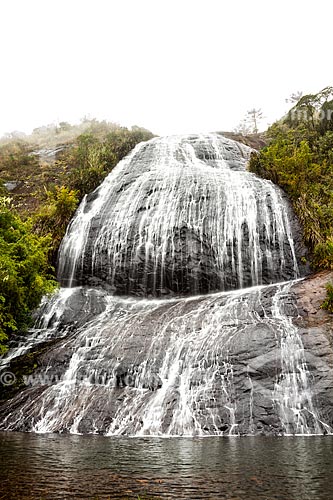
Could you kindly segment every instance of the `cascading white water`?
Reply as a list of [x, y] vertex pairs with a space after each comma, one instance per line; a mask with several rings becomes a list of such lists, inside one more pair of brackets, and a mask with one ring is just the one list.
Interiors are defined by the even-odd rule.
[[276, 382], [273, 397], [277, 405], [283, 427], [286, 434], [298, 434], [302, 435], [311, 433], [319, 434], [325, 431], [329, 434], [331, 431], [330, 426], [320, 420], [314, 405], [310, 379], [306, 361], [304, 349], [301, 337], [298, 332], [297, 327], [293, 324], [292, 319], [283, 312], [283, 302], [287, 297], [292, 284], [291, 282], [278, 290], [273, 299], [273, 316], [279, 320], [280, 324], [277, 330], [280, 340], [281, 362], [281, 372]]
[[[301, 338], [291, 319], [297, 314], [290, 292], [291, 283], [277, 284], [272, 283], [299, 277], [299, 254], [295, 249], [288, 205], [280, 191], [269, 182], [258, 178], [244, 169], [250, 152], [248, 148], [216, 135], [159, 138], [140, 145], [120, 163], [95, 193], [84, 200], [69, 228], [61, 247], [59, 276], [65, 286], [42, 310], [42, 317], [30, 340], [29, 349], [47, 339], [50, 331], [56, 342], [47, 354], [43, 355], [36, 371], [25, 379], [26, 391], [19, 394], [5, 412], [1, 428], [44, 432], [103, 433], [109, 435], [201, 436], [270, 433], [306, 434], [331, 432], [317, 412]], [[155, 297], [173, 292], [177, 297], [160, 299]], [[142, 298], [116, 296], [110, 290], [121, 294], [138, 295]], [[292, 312], [286, 314], [286, 302]]]
[[[259, 420], [265, 420], [272, 410], [278, 407], [273, 419], [271, 414], [268, 420], [273, 433], [315, 434], [330, 430], [317, 414], [312, 399], [308, 374], [300, 338], [290, 319], [284, 313], [284, 303], [291, 285], [287, 283], [184, 299], [154, 300], [125, 299], [108, 295], [98, 297], [105, 302], [105, 309], [77, 330], [74, 338], [64, 343], [62, 349], [70, 357], [66, 368], [60, 375], [51, 364], [44, 372], [27, 377], [26, 383], [33, 389], [43, 384], [49, 385], [42, 394], [23, 402], [16, 420], [11, 413], [3, 422], [3, 428], [12, 429], [28, 421], [35, 432], [101, 432], [108, 435], [171, 436], [254, 434], [258, 432], [258, 408], [267, 408]], [[75, 288], [73, 293], [95, 294], [93, 290]], [[60, 291], [59, 303], [64, 301]]]
[[59, 276], [62, 283], [68, 286], [87, 283], [97, 278], [107, 283], [119, 293], [160, 296], [170, 290], [180, 294], [191, 295], [280, 281], [289, 277], [295, 278], [299, 275], [286, 202], [271, 182], [258, 178], [245, 170], [251, 149], [219, 136], [206, 136], [157, 138], [138, 146], [131, 155], [120, 163], [103, 183], [91, 202], [84, 200], [64, 239], [60, 255]]

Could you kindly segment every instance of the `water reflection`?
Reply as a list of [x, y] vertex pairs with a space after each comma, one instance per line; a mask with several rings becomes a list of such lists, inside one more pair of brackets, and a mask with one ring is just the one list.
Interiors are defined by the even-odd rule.
[[332, 496], [330, 484], [333, 470], [333, 439], [330, 435], [325, 437], [237, 438], [189, 438], [161, 439], [109, 438], [98, 436], [45, 435], [10, 433], [1, 433], [0, 446], [1, 499], [114, 499], [137, 498], [138, 494], [156, 498], [178, 499], [279, 500], [330, 500]]

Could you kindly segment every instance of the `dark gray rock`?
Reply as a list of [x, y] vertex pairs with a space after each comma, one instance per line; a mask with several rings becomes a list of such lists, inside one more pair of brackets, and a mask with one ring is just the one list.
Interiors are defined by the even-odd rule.
[[1, 365], [0, 380], [7, 381], [6, 374], [14, 374], [16, 382], [2, 392], [0, 410], [0, 430], [96, 433], [116, 435], [192, 435], [329, 433], [333, 427], [333, 377], [332, 316], [320, 309], [325, 293], [325, 284], [333, 275], [323, 274], [300, 281], [259, 287], [253, 286], [291, 279], [307, 272], [300, 259], [306, 255], [298, 223], [283, 193], [271, 184], [244, 170], [250, 149], [216, 135], [156, 139], [140, 145], [114, 171], [97, 190], [84, 200], [62, 243], [59, 271], [64, 288], [38, 311], [35, 326], [26, 340], [18, 337]]
[[141, 296], [190, 295], [241, 288], [293, 279], [308, 272], [301, 259], [306, 255], [298, 222], [283, 192], [268, 181], [257, 177], [246, 170], [251, 148], [214, 134], [158, 138], [139, 145], [131, 155], [120, 163], [98, 189], [86, 198], [71, 225], [61, 247], [59, 263], [59, 278], [63, 286], [82, 285], [96, 286], [96, 283], [120, 294]]
[[328, 422], [331, 427], [333, 427], [333, 314], [329, 313], [320, 307], [326, 298], [326, 290], [325, 285], [328, 283], [333, 283], [333, 272], [321, 272], [305, 280], [300, 282], [293, 288], [297, 301], [300, 316], [296, 318], [295, 322], [298, 327], [305, 348], [307, 364], [311, 375], [313, 391], [316, 405], [325, 422]]
[[[26, 388], [0, 407], [1, 429], [91, 433], [175, 435], [240, 434], [281, 434], [289, 432], [327, 433], [333, 426], [333, 377], [332, 316], [319, 308], [325, 292], [324, 283], [329, 279], [320, 275], [291, 285], [270, 286], [230, 293], [222, 293], [190, 299], [143, 301], [102, 295], [107, 306], [84, 324], [80, 323], [48, 350], [37, 356], [38, 367], [26, 382]], [[283, 396], [295, 397], [293, 389], [287, 386], [288, 375], [282, 345], [289, 341], [290, 358], [299, 358], [297, 371], [306, 364], [307, 387], [299, 381], [295, 391], [301, 398], [283, 409], [276, 385], [283, 388]], [[83, 292], [78, 289], [68, 299], [71, 309], [75, 310], [75, 299], [80, 308]], [[298, 325], [296, 336], [289, 338], [292, 321]], [[297, 407], [305, 427], [294, 417]], [[307, 410], [312, 409], [314, 417]], [[305, 349], [302, 355], [302, 342]]]

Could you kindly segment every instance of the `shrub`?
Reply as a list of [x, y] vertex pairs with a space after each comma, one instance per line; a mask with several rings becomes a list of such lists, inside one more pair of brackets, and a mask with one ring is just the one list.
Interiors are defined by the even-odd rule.
[[326, 285], [327, 295], [326, 293], [326, 298], [321, 307], [331, 313], [333, 313], [333, 284], [330, 283]]
[[9, 198], [1, 197], [0, 202], [0, 351], [4, 352], [6, 340], [17, 330], [23, 331], [30, 325], [31, 319], [30, 313], [39, 303], [43, 295], [50, 293], [56, 286], [48, 260], [48, 254], [51, 244], [51, 237], [41, 237], [32, 233], [32, 221], [22, 221], [20, 217], [11, 210]]
[[270, 140], [269, 145], [257, 154], [253, 154], [250, 161], [249, 169], [260, 176], [270, 180], [279, 185], [288, 195], [302, 225], [304, 240], [312, 253], [312, 264], [315, 269], [333, 269], [333, 140], [332, 123], [324, 123], [319, 118], [327, 108], [332, 106], [331, 96], [333, 92], [333, 88], [328, 88], [316, 95], [304, 96], [284, 119], [270, 127], [267, 134]]
[[46, 191], [46, 200], [34, 218], [34, 229], [39, 235], [49, 237], [52, 242], [51, 255], [51, 261], [54, 265], [56, 258], [56, 254], [67, 227], [77, 207], [79, 201], [78, 199], [77, 192], [65, 186], [56, 186]]

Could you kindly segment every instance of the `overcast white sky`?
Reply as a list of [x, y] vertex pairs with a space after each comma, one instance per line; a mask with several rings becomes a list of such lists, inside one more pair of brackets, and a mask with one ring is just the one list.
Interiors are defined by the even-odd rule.
[[314, 93], [333, 83], [332, 72], [332, 22], [333, 4], [328, 0], [283, 0], [272, 2], [265, 0], [201, 0], [0, 0], [0, 41], [1, 53], [0, 104], [0, 134], [17, 130], [29, 132], [35, 127], [59, 121], [77, 122], [85, 115], [117, 122], [128, 126], [136, 124], [147, 128], [160, 135], [176, 133], [221, 130], [232, 130], [241, 120], [248, 109], [261, 107], [270, 124], [287, 109], [285, 98], [295, 91]]

